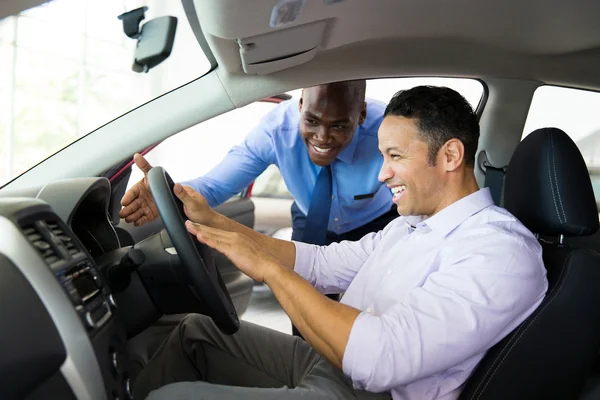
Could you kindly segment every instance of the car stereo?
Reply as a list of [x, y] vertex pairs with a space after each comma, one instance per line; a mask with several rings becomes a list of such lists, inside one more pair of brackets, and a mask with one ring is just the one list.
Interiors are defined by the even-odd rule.
[[114, 307], [114, 301], [108, 289], [104, 286], [98, 273], [90, 261], [84, 260], [71, 267], [59, 269], [54, 271], [61, 284], [69, 296], [74, 305], [75, 309], [88, 329], [92, 331], [101, 327], [109, 320], [112, 314], [110, 306]]

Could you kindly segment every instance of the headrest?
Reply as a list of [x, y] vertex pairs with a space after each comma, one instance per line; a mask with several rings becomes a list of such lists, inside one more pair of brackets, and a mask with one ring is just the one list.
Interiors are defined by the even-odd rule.
[[508, 210], [533, 232], [542, 235], [584, 236], [592, 234], [598, 230], [599, 224], [598, 211], [589, 174], [583, 158], [576, 145], [566, 133], [556, 128], [543, 128], [532, 132], [518, 145], [510, 161], [505, 178], [504, 206]]

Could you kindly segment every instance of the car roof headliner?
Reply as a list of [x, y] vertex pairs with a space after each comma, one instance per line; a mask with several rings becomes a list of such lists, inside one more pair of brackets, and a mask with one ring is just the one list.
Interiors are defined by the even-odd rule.
[[[209, 45], [219, 66], [220, 79], [235, 104], [240, 105], [254, 100], [248, 85], [262, 92], [275, 92], [337, 80], [394, 76], [443, 76], [532, 80], [550, 84], [600, 90], [600, 23], [600, 2], [596, 0], [578, 0], [569, 2], [562, 0], [501, 1], [483, 0], [343, 0], [328, 4], [323, 0], [307, 0], [298, 20], [289, 26], [277, 29], [270, 27], [269, 20], [277, 0], [183, 0], [194, 13], [188, 13], [190, 18], [200, 22], [203, 37]], [[279, 35], [290, 28], [312, 24], [323, 20], [325, 28], [318, 44], [316, 56], [309, 61], [270, 74], [265, 78], [243, 72], [238, 41], [263, 35]], [[0, 18], [43, 2], [39, 0], [6, 0], [0, 3]]]
[[[327, 6], [322, 0], [307, 0], [299, 18], [291, 27], [326, 21], [326, 27], [315, 58], [288, 71], [274, 72], [275, 78], [286, 80], [293, 76], [311, 76], [314, 83], [361, 77], [434, 75], [438, 76], [487, 77], [534, 80], [552, 84], [594, 89], [600, 89], [600, 24], [600, 3], [596, 0], [566, 2], [562, 0], [506, 1], [436, 0], [343, 0]], [[237, 40], [278, 33], [269, 24], [270, 13], [277, 1], [239, 0], [195, 0], [194, 5], [205, 37], [217, 61], [230, 77], [244, 74]]]

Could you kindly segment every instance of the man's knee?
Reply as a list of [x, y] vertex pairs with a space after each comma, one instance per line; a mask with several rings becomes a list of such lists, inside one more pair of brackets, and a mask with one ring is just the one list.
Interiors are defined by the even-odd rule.
[[205, 315], [191, 313], [183, 317], [175, 329], [182, 341], [198, 336], [203, 336], [204, 333], [211, 331], [218, 330], [211, 318]]
[[179, 323], [179, 328], [183, 327], [196, 326], [215, 326], [211, 318], [207, 316], [202, 314], [190, 313], [183, 317]]
[[221, 341], [222, 334], [211, 318], [205, 315], [197, 314], [189, 314], [182, 319], [173, 332], [173, 336], [177, 336], [178, 343], [186, 353], [195, 348], [200, 344], [205, 343], [214, 344]]
[[[202, 371], [199, 371], [197, 360], [202, 356], [202, 352], [198, 350], [198, 344], [204, 330], [210, 330], [214, 325], [209, 317], [197, 314], [189, 314], [182, 318], [159, 347], [143, 370], [138, 375], [134, 383], [134, 394], [136, 398], [145, 398], [149, 392], [166, 384], [187, 381], [196, 381], [202, 379]], [[154, 392], [151, 397], [156, 396]]]

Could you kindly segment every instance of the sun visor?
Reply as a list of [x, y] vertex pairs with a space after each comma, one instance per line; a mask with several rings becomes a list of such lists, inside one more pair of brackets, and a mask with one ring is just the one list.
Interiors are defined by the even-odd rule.
[[257, 74], [264, 75], [308, 62], [315, 57], [317, 50], [323, 39], [327, 21], [319, 21], [313, 23], [291, 27], [252, 37], [238, 39], [243, 69], [248, 74]]

